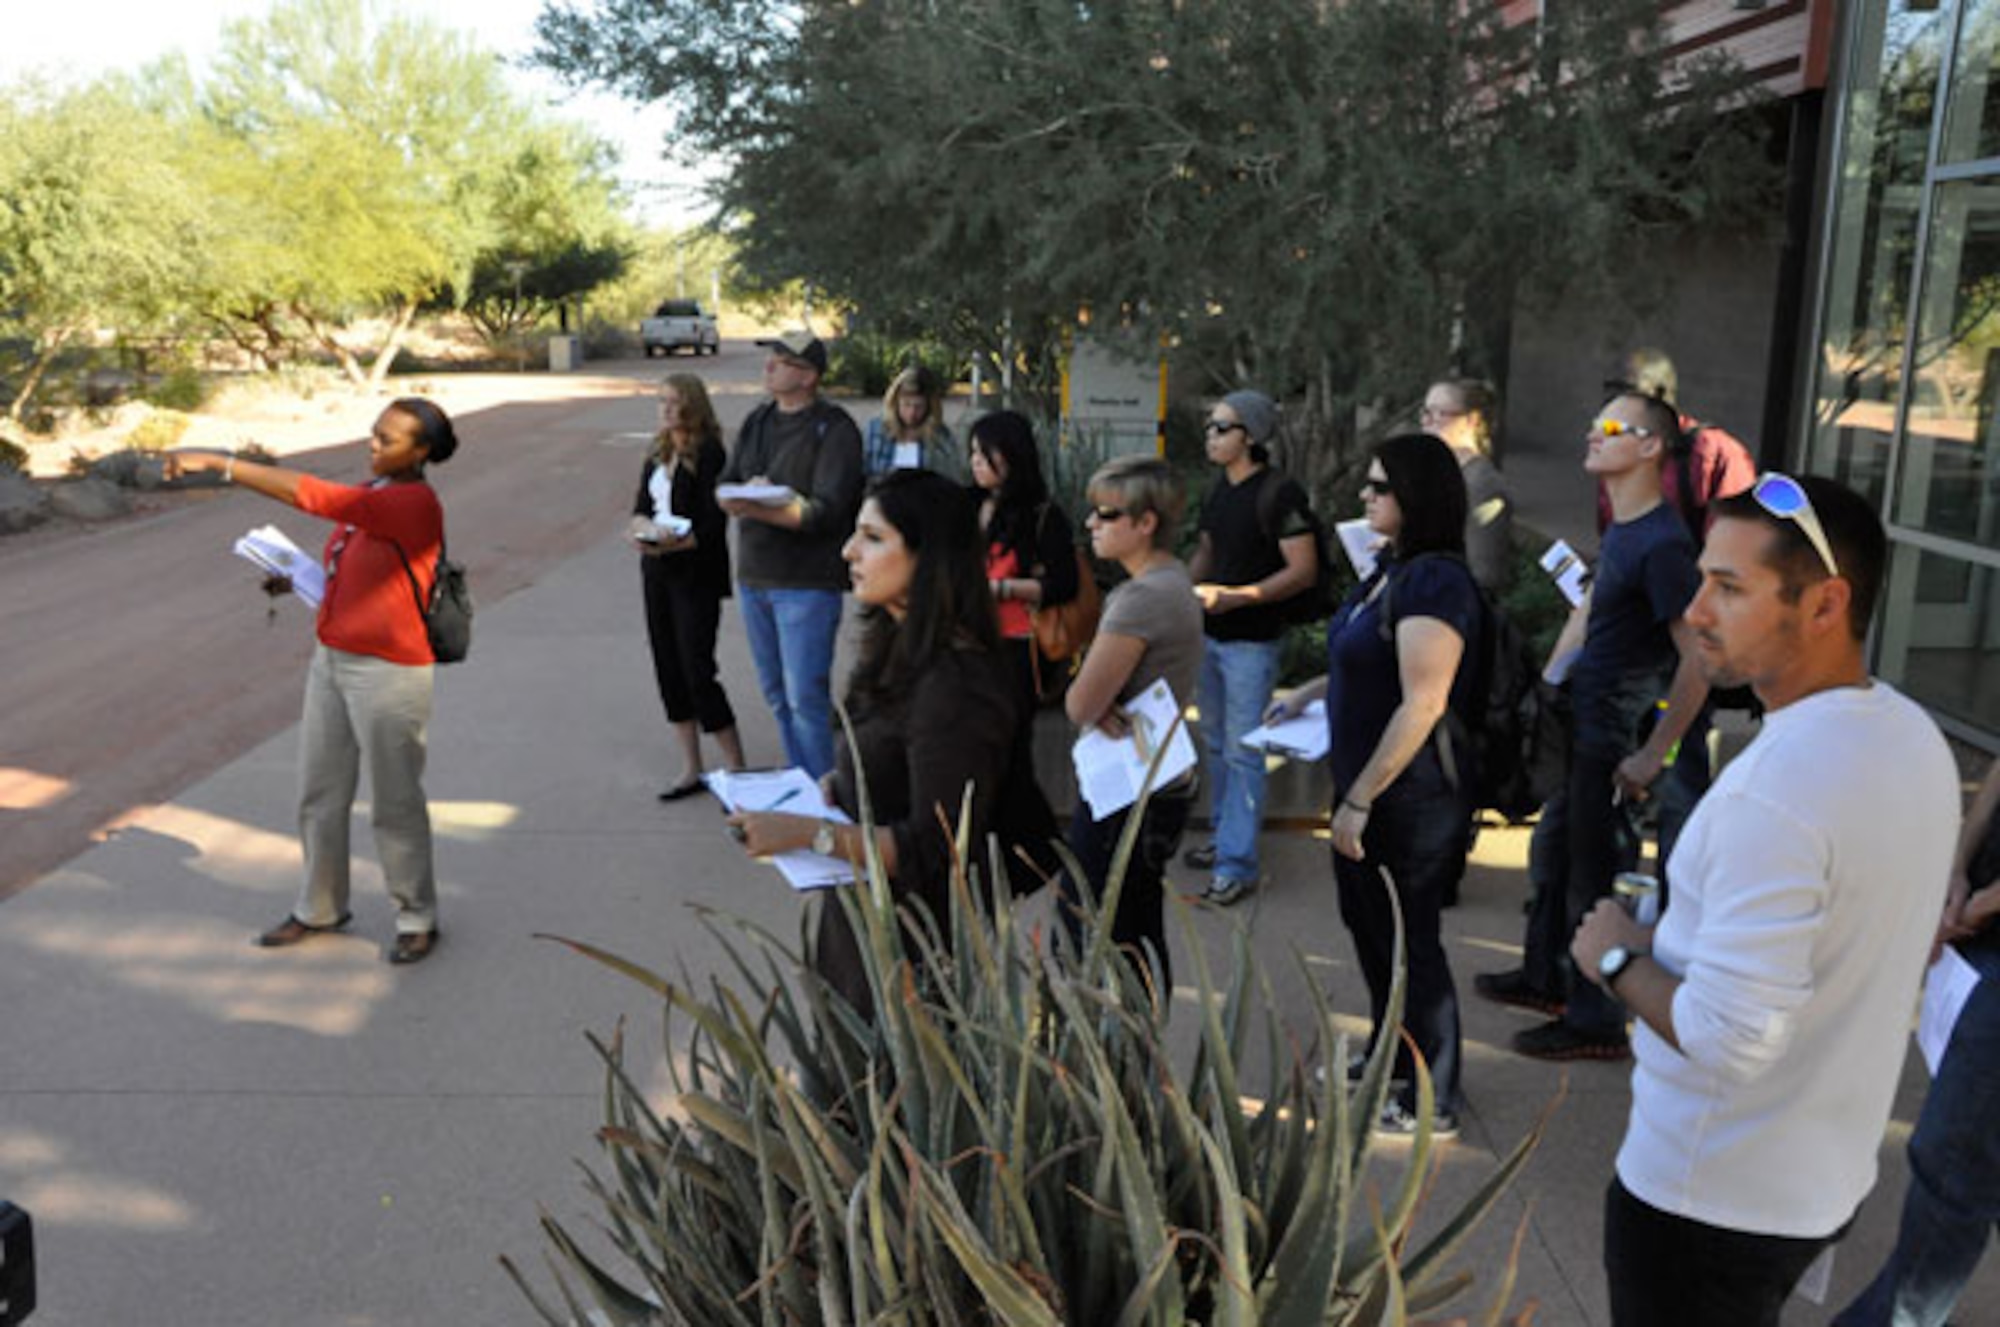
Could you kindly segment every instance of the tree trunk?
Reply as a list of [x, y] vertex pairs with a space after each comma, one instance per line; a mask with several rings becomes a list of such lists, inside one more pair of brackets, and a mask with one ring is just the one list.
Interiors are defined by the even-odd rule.
[[378, 350], [367, 376], [366, 385], [372, 390], [380, 389], [400, 349], [417, 310], [414, 301], [405, 300], [398, 305], [387, 336]]
[[310, 310], [296, 303], [291, 306], [293, 314], [304, 323], [313, 339], [324, 349], [334, 356], [351, 384], [357, 387], [365, 387], [369, 382], [353, 353], [340, 343], [329, 328]]
[[75, 331], [74, 327], [65, 326], [52, 329], [44, 335], [41, 346], [22, 386], [8, 408], [7, 416], [9, 420], [19, 423], [29, 401], [39, 387], [52, 363]]

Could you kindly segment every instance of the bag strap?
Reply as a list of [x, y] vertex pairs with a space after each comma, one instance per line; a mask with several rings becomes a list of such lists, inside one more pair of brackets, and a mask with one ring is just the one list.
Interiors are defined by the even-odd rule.
[[[396, 550], [412, 590], [420, 619], [428, 618], [429, 607], [414, 574], [412, 565], [400, 542], [392, 538], [388, 541]], [[448, 557], [448, 547], [444, 530], [441, 522], [440, 535], [440, 552], [433, 571], [433, 595]]]

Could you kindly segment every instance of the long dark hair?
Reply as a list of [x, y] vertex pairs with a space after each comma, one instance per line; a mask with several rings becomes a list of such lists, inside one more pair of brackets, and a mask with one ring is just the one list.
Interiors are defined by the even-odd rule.
[[878, 477], [867, 490], [886, 523], [897, 531], [914, 562], [905, 615], [900, 623], [884, 610], [864, 608], [864, 628], [859, 655], [850, 682], [848, 704], [858, 710], [905, 693], [915, 676], [954, 649], [998, 650], [999, 640], [994, 604], [985, 576], [975, 494], [943, 476], [924, 470], [901, 470]]
[[1381, 464], [1390, 489], [1400, 509], [1403, 524], [1394, 542], [1398, 557], [1405, 561], [1423, 553], [1442, 552], [1465, 556], [1464, 531], [1468, 513], [1467, 491], [1458, 461], [1448, 445], [1434, 435], [1413, 433], [1393, 436], [1377, 444], [1372, 453]]
[[994, 497], [994, 509], [990, 530], [992, 538], [1007, 548], [1024, 549], [1033, 547], [1039, 513], [1050, 498], [1032, 426], [1025, 416], [1013, 410], [1000, 410], [981, 416], [970, 428], [968, 445], [992, 461], [998, 459], [1006, 475]]

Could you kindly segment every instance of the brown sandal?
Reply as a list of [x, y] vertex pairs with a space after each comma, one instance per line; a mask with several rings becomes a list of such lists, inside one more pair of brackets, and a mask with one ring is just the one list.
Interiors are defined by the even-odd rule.
[[323, 925], [315, 925], [303, 922], [295, 916], [289, 916], [282, 922], [256, 937], [255, 944], [261, 947], [286, 947], [297, 944], [315, 935], [333, 933], [344, 929], [352, 920], [352, 913], [343, 913], [333, 922]]
[[428, 957], [436, 947], [440, 937], [439, 931], [435, 929], [426, 932], [402, 933], [397, 936], [387, 956], [387, 961], [392, 964], [405, 965], [417, 963]]

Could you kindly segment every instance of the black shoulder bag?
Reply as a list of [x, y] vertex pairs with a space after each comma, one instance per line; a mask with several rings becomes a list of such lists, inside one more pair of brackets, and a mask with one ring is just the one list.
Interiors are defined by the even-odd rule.
[[463, 566], [448, 559], [448, 549], [441, 531], [439, 556], [435, 565], [432, 591], [427, 603], [408, 558], [399, 542], [393, 541], [412, 588], [436, 663], [449, 664], [463, 661], [469, 654], [474, 606]]

